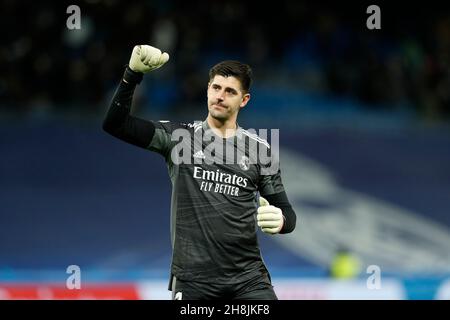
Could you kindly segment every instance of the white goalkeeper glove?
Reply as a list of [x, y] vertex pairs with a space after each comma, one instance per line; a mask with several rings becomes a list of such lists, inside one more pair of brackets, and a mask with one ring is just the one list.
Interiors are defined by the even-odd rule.
[[263, 232], [270, 234], [276, 234], [280, 232], [284, 224], [284, 217], [280, 208], [270, 205], [268, 201], [264, 198], [260, 196], [259, 199], [260, 206], [257, 210], [257, 217], [258, 225]]
[[161, 67], [163, 65], [169, 60], [169, 56], [167, 52], [162, 53], [160, 49], [147, 45], [139, 45], [134, 47], [129, 63], [130, 69], [136, 72], [146, 73]]

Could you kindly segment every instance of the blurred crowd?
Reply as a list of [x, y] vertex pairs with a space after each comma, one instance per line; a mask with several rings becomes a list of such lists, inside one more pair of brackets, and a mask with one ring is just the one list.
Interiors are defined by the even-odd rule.
[[[0, 5], [2, 33], [2, 44], [0, 48], [0, 110], [12, 113], [77, 111], [85, 114], [102, 112], [111, 97], [135, 44], [150, 44], [170, 53], [171, 61], [144, 83], [138, 98], [142, 105], [168, 108], [174, 112], [187, 105], [204, 103], [208, 69], [221, 59], [239, 59], [253, 66], [256, 86], [265, 84], [333, 96], [353, 97], [369, 108], [410, 108], [419, 115], [434, 119], [450, 119], [450, 11], [443, 8], [406, 8], [401, 6], [396, 10], [381, 7], [382, 30], [370, 30], [366, 29], [366, 6], [350, 7], [340, 3], [321, 6], [299, 1], [280, 0], [275, 7], [244, 1], [147, 1], [89, 0], [70, 3], [44, 1], [34, 2], [3, 0]], [[77, 4], [81, 10], [81, 30], [69, 30], [66, 26], [68, 4]]]

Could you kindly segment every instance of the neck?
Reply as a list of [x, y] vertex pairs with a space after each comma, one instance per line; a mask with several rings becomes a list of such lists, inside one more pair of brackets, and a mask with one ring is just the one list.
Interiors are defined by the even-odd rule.
[[209, 114], [208, 113], [207, 122], [208, 124], [211, 129], [215, 133], [223, 138], [228, 138], [234, 136], [237, 129], [236, 118], [223, 121], [214, 118]]

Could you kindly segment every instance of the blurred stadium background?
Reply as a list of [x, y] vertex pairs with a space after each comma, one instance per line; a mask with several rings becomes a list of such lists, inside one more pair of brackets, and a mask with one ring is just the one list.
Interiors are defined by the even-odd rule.
[[[169, 225], [170, 184], [162, 157], [116, 140], [101, 130], [102, 118], [135, 44], [151, 44], [171, 53], [171, 61], [163, 68], [145, 77], [136, 92], [134, 113], [144, 118], [188, 121], [205, 119], [207, 70], [221, 59], [241, 59], [255, 69], [251, 103], [240, 113], [240, 125], [249, 128], [280, 128], [282, 175], [290, 198], [298, 215], [298, 226], [293, 234], [277, 237], [259, 236], [262, 252], [280, 299], [450, 299], [450, 9], [444, 4], [388, 4], [384, 2], [323, 4], [281, 0], [274, 7], [239, 1], [161, 1], [120, 2], [116, 0], [59, 2], [3, 0], [0, 4], [2, 39], [0, 58], [0, 299], [121, 299], [170, 299], [167, 285], [171, 251]], [[75, 3], [81, 8], [81, 30], [66, 29], [66, 7]], [[381, 6], [381, 30], [366, 29], [367, 8], [371, 3]], [[68, 290], [65, 286], [70, 264], [80, 266], [82, 290]], [[381, 270], [381, 287], [373, 288], [377, 283], [372, 265]]]

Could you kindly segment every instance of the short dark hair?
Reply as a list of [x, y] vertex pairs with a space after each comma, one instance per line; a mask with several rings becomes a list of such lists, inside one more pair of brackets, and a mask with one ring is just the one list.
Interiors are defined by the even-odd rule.
[[251, 85], [252, 79], [252, 71], [249, 65], [241, 63], [241, 62], [233, 60], [227, 60], [219, 63], [212, 67], [209, 71], [209, 80], [211, 81], [216, 75], [220, 75], [226, 77], [231, 76], [235, 77], [240, 81], [242, 89], [245, 93], [248, 93]]

